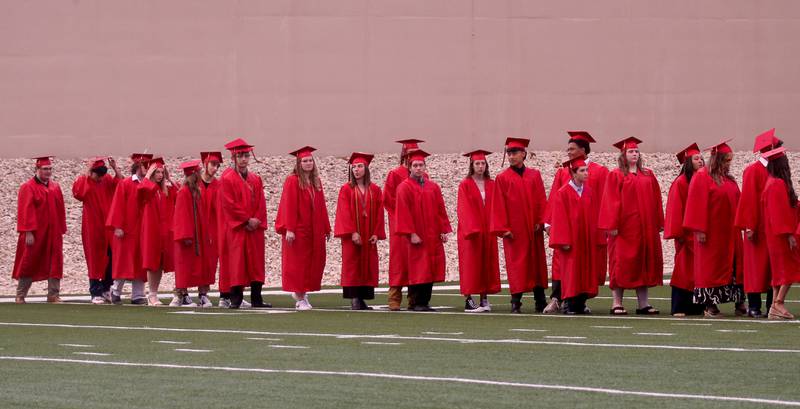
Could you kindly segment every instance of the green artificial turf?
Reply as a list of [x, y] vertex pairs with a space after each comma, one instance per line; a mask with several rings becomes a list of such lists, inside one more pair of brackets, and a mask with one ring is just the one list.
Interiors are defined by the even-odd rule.
[[[492, 297], [493, 313], [462, 314], [463, 300], [454, 290], [436, 291], [431, 305], [452, 307], [437, 313], [348, 312], [348, 302], [335, 294], [311, 295], [314, 311], [294, 312], [289, 296], [270, 296], [267, 300], [277, 305], [273, 312], [79, 305], [0, 304], [0, 323], [68, 324], [79, 327], [0, 325], [0, 357], [37, 357], [89, 361], [202, 366], [215, 368], [124, 367], [86, 363], [0, 360], [0, 407], [96, 408], [121, 407], [153, 408], [176, 407], [328, 407], [425, 408], [618, 407], [757, 407], [763, 404], [613, 394], [509, 385], [464, 384], [437, 378], [459, 378], [542, 385], [559, 385], [647, 392], [757, 398], [800, 402], [800, 323], [732, 318], [732, 305], [722, 307], [729, 320], [671, 319], [668, 300], [652, 300], [663, 313], [659, 318], [614, 318], [607, 315], [610, 303], [608, 290], [588, 303], [596, 313], [588, 317], [546, 316], [532, 313], [532, 300], [527, 295], [523, 315], [509, 315], [508, 295]], [[222, 367], [426, 376], [438, 379], [392, 379], [337, 374], [259, 373], [226, 371]], [[748, 351], [674, 349], [670, 347], [741, 348]], [[668, 287], [653, 290], [652, 298], [668, 298]], [[625, 305], [632, 314], [636, 304], [631, 293]], [[800, 303], [788, 302], [789, 309], [799, 313]], [[374, 304], [385, 304], [385, 294], [378, 294]], [[179, 348], [211, 351], [207, 352], [177, 352]], [[82, 355], [77, 352], [112, 354], [107, 356]], [[60, 344], [92, 345], [85, 348]]]

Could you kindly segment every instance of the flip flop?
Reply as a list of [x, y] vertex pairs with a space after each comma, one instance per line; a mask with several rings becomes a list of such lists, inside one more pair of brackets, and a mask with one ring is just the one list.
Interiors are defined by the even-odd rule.
[[612, 315], [627, 315], [627, 312], [624, 307], [620, 306], [616, 306], [616, 307], [611, 308], [610, 313]]
[[657, 315], [661, 312], [660, 311], [656, 309], [653, 306], [649, 305], [643, 308], [636, 309], [636, 314], [639, 315]]

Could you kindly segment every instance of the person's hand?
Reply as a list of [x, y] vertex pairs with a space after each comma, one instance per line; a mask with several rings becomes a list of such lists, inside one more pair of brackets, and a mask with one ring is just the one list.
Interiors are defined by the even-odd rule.
[[257, 228], [258, 228], [261, 223], [259, 219], [257, 218], [250, 218], [247, 223], [250, 228], [251, 231], [256, 229]]
[[288, 231], [287, 230], [285, 237], [286, 242], [291, 245], [294, 241], [295, 240], [295, 236], [294, 232]]
[[513, 239], [514, 237], [512, 233], [513, 232], [507, 231], [509, 232], [505, 232], [502, 236], [504, 238]]
[[124, 232], [122, 229], [118, 228], [117, 227], [114, 231], [114, 236], [119, 239], [122, 239], [124, 236]]
[[705, 243], [706, 243], [707, 237], [705, 233], [701, 232], [696, 232], [695, 235], [697, 241], [702, 244]]
[[92, 173], [92, 163], [87, 163], [86, 169], [85, 170], [85, 174], [87, 177], [91, 177]]
[[562, 250], [565, 251], [569, 251], [571, 248], [571, 246], [569, 245], [565, 245], [561, 246]]
[[448, 240], [448, 234], [446, 233], [442, 233], [441, 235], [440, 233], [440, 238], [443, 243], [446, 243]]
[[187, 246], [191, 246], [193, 244], [193, 240], [191, 239], [184, 239], [183, 242], [184, 245]]
[[378, 240], [378, 239], [377, 235], [372, 235], [369, 239], [369, 243], [372, 244], [376, 244]]
[[748, 230], [745, 231], [745, 236], [748, 240], [752, 242], [753, 241], [756, 239], [756, 232], [753, 230], [748, 229]]
[[362, 242], [360, 234], [356, 232], [355, 232], [351, 234], [351, 239], [354, 244], [359, 246], [362, 245]]
[[618, 235], [618, 230], [614, 229], [615, 230], [611, 230], [607, 231], [608, 236], [613, 237], [614, 237]]
[[422, 241], [420, 237], [417, 234], [413, 233], [412, 233], [410, 237], [410, 240], [411, 244], [417, 245], [422, 243]]
[[35, 242], [35, 238], [33, 232], [26, 232], [25, 235], [25, 244], [28, 246], [33, 246]]
[[795, 236], [791, 235], [789, 235], [788, 240], [790, 250], [794, 251], [798, 246], [797, 240], [796, 240]]
[[109, 156], [107, 159], [109, 167], [116, 172], [117, 172], [117, 168], [115, 159], [113, 157]]
[[151, 163], [148, 168], [146, 173], [145, 178], [150, 179], [155, 171], [156, 169], [156, 165], [155, 163]]

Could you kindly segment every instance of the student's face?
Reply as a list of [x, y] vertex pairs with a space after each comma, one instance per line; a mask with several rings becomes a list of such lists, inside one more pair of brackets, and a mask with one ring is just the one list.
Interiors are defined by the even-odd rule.
[[640, 153], [638, 148], [634, 148], [630, 149], [627, 149], [625, 154], [627, 162], [630, 165], [635, 165], [638, 161], [640, 157]]
[[424, 174], [426, 169], [426, 165], [424, 161], [416, 160], [411, 163], [411, 166], [410, 171], [412, 176], [416, 178], [421, 178]]
[[701, 154], [696, 154], [691, 157], [692, 161], [693, 169], [696, 171], [701, 168], [705, 166], [705, 163], [703, 158]]
[[307, 157], [303, 157], [300, 161], [301, 169], [306, 172], [310, 172], [313, 171], [314, 167], [314, 160], [313, 156], [305, 156]]
[[49, 180], [52, 176], [52, 166], [48, 165], [49, 166], [37, 167], [36, 170], [36, 174], [39, 180], [43, 182], [48, 182]]
[[584, 156], [585, 156], [585, 152], [584, 149], [579, 146], [575, 143], [573, 142], [569, 142], [568, 146], [566, 151], [569, 159], [571, 160], [577, 157]]
[[241, 169], [245, 169], [249, 166], [249, 162], [251, 157], [251, 153], [249, 152], [239, 152], [241, 153], [237, 153], [235, 157], [236, 163], [237, 168]]
[[213, 177], [214, 177], [219, 168], [220, 164], [220, 162], [215, 160], [211, 160], [206, 162], [205, 169], [208, 176]]
[[509, 162], [512, 167], [516, 167], [520, 166], [524, 162], [527, 152], [523, 150], [511, 150], [506, 152], [508, 157]]
[[473, 169], [475, 174], [482, 175], [485, 173], [487, 166], [487, 162], [484, 160], [476, 160], [474, 161], [473, 162]]
[[154, 171], [153, 176], [153, 181], [156, 183], [160, 183], [163, 181], [164, 177], [164, 170], [161, 168], [159, 168]]
[[733, 159], [733, 154], [734, 153], [730, 152], [725, 154], [724, 155], [721, 162], [721, 169], [724, 173], [728, 173]]
[[366, 172], [366, 167], [364, 163], [357, 163], [352, 165], [352, 170], [354, 178], [358, 180], [363, 178]]
[[588, 178], [589, 174], [588, 170], [588, 166], [581, 166], [574, 172], [574, 176], [573, 177], [577, 183], [584, 183]]

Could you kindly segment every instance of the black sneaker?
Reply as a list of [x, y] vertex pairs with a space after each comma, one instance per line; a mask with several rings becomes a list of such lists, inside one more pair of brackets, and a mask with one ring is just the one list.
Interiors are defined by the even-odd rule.
[[121, 305], [122, 303], [122, 301], [121, 296], [111, 294], [111, 303], [115, 305]]
[[464, 311], [467, 312], [483, 312], [483, 308], [476, 304], [472, 298], [470, 297], [465, 300], [465, 304]]
[[140, 298], [132, 300], [131, 299], [131, 304], [134, 305], [145, 305], [147, 304], [147, 300], [144, 298]]
[[521, 314], [521, 310], [522, 304], [521, 302], [516, 302], [512, 301], [511, 304], [511, 313], [516, 314]]
[[759, 309], [748, 309], [747, 314], [748, 317], [755, 318], [763, 318], [764, 316], [761, 310]]

